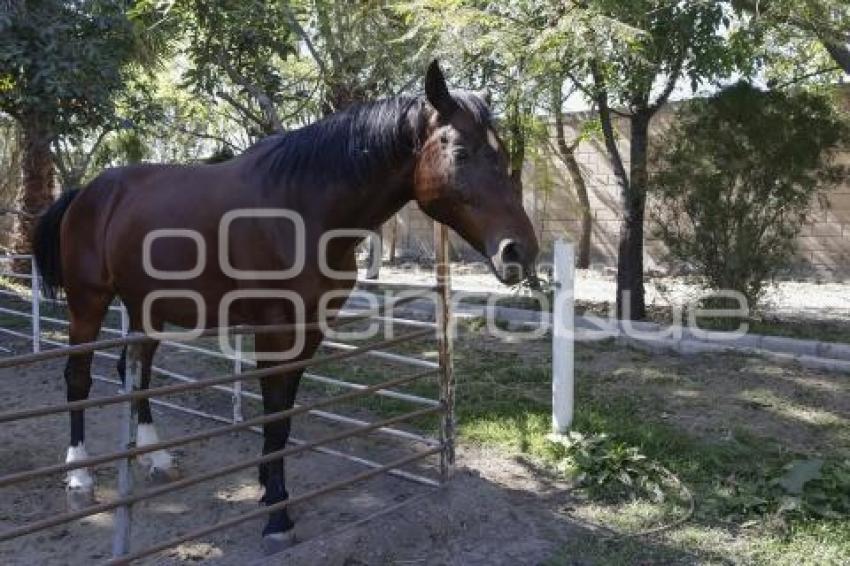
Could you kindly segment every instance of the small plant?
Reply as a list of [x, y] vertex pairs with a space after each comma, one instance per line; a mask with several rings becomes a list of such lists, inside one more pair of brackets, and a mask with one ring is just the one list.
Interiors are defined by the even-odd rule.
[[552, 448], [558, 460], [558, 469], [571, 478], [592, 497], [610, 501], [614, 500], [647, 498], [655, 502], [661, 502], [665, 498], [663, 486], [666, 474], [662, 467], [650, 460], [637, 449], [616, 441], [604, 434], [585, 435], [571, 431], [567, 436], [552, 438]]

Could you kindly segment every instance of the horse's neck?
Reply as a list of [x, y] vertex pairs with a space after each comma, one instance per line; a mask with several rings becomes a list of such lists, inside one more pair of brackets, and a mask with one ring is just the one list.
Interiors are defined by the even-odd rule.
[[360, 192], [362, 196], [364, 213], [359, 225], [354, 227], [375, 231], [379, 230], [382, 225], [391, 218], [406, 204], [413, 199], [413, 167], [411, 163], [410, 172], [406, 175], [402, 174], [397, 177], [392, 178], [383, 183], [373, 183]]
[[410, 156], [394, 164], [381, 174], [367, 181], [346, 187], [333, 187], [334, 194], [329, 200], [333, 203], [326, 224], [326, 229], [356, 229], [372, 231], [379, 231], [381, 226], [398, 212], [402, 207], [413, 199], [413, 181], [415, 165], [415, 155]]

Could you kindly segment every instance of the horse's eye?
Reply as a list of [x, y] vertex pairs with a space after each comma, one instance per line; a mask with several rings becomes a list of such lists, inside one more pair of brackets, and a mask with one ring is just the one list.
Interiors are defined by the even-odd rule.
[[461, 161], [465, 160], [469, 157], [469, 153], [467, 149], [462, 147], [456, 147], [454, 151], [454, 155], [456, 160]]

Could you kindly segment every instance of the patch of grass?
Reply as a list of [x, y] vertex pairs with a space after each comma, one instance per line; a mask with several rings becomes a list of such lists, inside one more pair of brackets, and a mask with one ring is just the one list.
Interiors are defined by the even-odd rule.
[[[663, 400], [635, 389], [616, 389], [616, 383], [625, 379], [641, 381], [639, 374], [617, 376], [578, 374], [574, 430], [587, 434], [607, 434], [625, 446], [633, 447], [677, 476], [691, 490], [698, 504], [690, 525], [655, 539], [652, 544], [639, 540], [610, 540], [601, 546], [593, 538], [579, 537], [553, 563], [576, 563], [576, 556], [589, 557], [592, 564], [651, 563], [724, 563], [753, 555], [755, 562], [769, 562], [791, 554], [791, 561], [807, 563], [807, 556], [820, 556], [828, 562], [847, 553], [846, 526], [837, 521], [776, 517], [774, 508], [751, 505], [766, 496], [771, 479], [780, 474], [785, 464], [795, 457], [777, 441], [768, 441], [734, 425], [728, 434], [716, 439], [698, 439], [660, 417], [665, 408]], [[546, 438], [550, 430], [550, 376], [548, 355], [536, 358], [505, 351], [476, 351], [474, 332], [468, 340], [459, 339], [457, 414], [461, 441], [495, 446], [530, 456], [551, 467], [560, 455]], [[684, 502], [631, 501], [603, 508], [589, 502], [585, 509], [588, 520], [617, 527], [656, 524], [665, 517], [675, 518], [684, 512]], [[576, 358], [592, 360], [618, 347], [612, 344], [579, 345]], [[655, 385], [670, 386], [676, 381], [663, 367], [646, 375]], [[622, 358], [629, 364], [653, 365], [653, 358], [637, 352]], [[810, 553], [817, 536], [827, 548]], [[753, 521], [761, 530], [740, 528]], [[630, 366], [615, 363], [611, 373]]]

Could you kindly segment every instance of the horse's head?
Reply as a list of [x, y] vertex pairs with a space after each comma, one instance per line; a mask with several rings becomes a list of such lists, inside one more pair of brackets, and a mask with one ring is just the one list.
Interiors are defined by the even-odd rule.
[[503, 145], [492, 125], [488, 105], [483, 96], [463, 91], [450, 93], [438, 64], [434, 60], [427, 72], [425, 89], [427, 100], [431, 107], [426, 134], [416, 166], [414, 192], [418, 204], [429, 216], [451, 227], [478, 251], [487, 257], [495, 274], [503, 283], [514, 284], [533, 274], [538, 248], [536, 236], [509, 174], [508, 158]]

